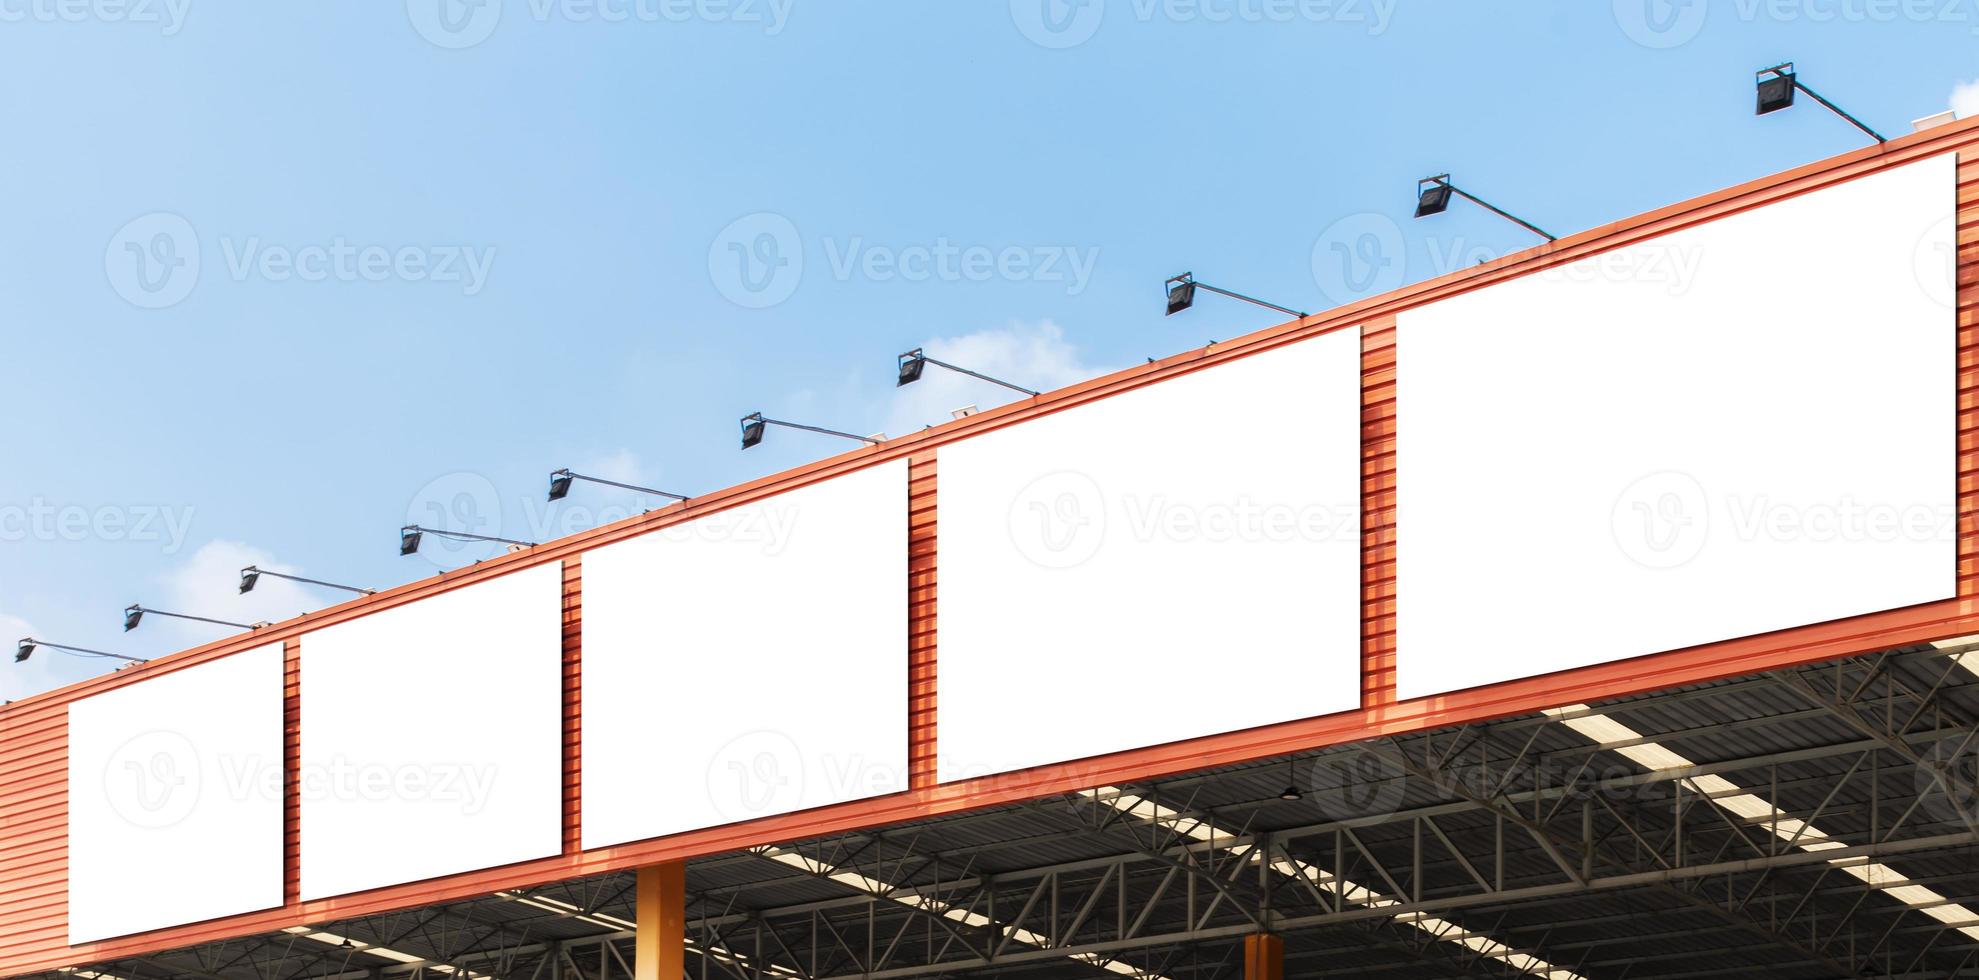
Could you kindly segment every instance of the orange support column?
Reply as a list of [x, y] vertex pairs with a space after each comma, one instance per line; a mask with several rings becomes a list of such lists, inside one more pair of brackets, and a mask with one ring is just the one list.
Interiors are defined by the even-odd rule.
[[636, 927], [635, 980], [683, 980], [685, 967], [685, 862], [673, 863], [638, 868], [636, 880]]
[[1283, 957], [1283, 939], [1277, 935], [1260, 933], [1246, 936], [1244, 940], [1245, 980], [1284, 980]]

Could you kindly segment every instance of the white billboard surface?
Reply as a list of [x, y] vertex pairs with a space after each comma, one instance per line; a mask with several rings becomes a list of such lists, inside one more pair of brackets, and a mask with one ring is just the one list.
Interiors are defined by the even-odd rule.
[[889, 462], [590, 551], [583, 557], [583, 844], [589, 849], [906, 790], [908, 745], [908, 463]]
[[561, 564], [550, 563], [466, 586], [306, 634], [301, 642], [301, 896], [308, 900], [556, 855], [561, 849], [562, 713]]
[[1956, 326], [1946, 274], [1954, 253], [1955, 162], [1949, 154], [1872, 175], [1405, 312], [1398, 320], [1398, 688], [1406, 699], [1947, 598], [1956, 592]]
[[281, 906], [283, 902], [283, 650], [278, 642], [138, 682], [75, 702], [68, 707], [68, 934], [71, 945]]
[[939, 450], [939, 757], [943, 781], [1002, 772], [1358, 708], [1361, 701], [1360, 334], [1354, 329], [1309, 339], [963, 440]]

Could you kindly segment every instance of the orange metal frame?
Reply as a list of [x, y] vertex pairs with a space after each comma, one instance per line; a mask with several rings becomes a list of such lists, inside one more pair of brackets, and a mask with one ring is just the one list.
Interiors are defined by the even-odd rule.
[[[1094, 380], [378, 594], [0, 708], [0, 976], [78, 965], [706, 855], [752, 846], [866, 828], [1354, 741], [1728, 677], [1908, 644], [1979, 633], [1975, 516], [1979, 514], [1979, 292], [1979, 119], [1904, 137], [1629, 219], [1361, 302]], [[1395, 313], [1939, 153], [1961, 152], [1958, 195], [1959, 581], [1956, 599], [1659, 654], [1409, 702], [1395, 699]], [[948, 443], [1328, 332], [1357, 326], [1363, 328], [1363, 707], [1359, 710], [945, 785], [934, 782], [938, 691], [938, 449]], [[911, 787], [906, 793], [586, 852], [579, 847], [582, 553], [586, 550], [901, 457], [910, 461], [909, 619]], [[311, 902], [296, 897], [299, 820], [294, 782], [301, 720], [299, 637], [307, 632], [548, 561], [565, 563], [565, 828], [563, 853], [557, 857]], [[286, 900], [281, 908], [74, 947], [66, 943], [66, 707], [77, 699], [276, 641], [285, 643], [287, 748], [291, 782], [286, 817]]]

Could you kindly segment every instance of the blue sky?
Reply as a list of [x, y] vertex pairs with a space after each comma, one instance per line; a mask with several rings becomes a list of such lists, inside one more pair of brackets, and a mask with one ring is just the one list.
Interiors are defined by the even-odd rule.
[[[239, 597], [234, 572], [250, 562], [359, 586], [393, 586], [491, 553], [470, 547], [399, 559], [395, 530], [409, 519], [534, 540], [588, 527], [660, 502], [586, 486], [556, 506], [542, 500], [547, 473], [561, 465], [692, 495], [839, 451], [832, 439], [782, 431], [749, 453], [737, 451], [736, 417], [754, 411], [860, 432], [909, 432], [964, 404], [1001, 402], [1000, 389], [948, 376], [895, 392], [892, 355], [921, 344], [1028, 385], [1050, 387], [1272, 324], [1273, 315], [1210, 297], [1185, 316], [1162, 317], [1160, 282], [1178, 272], [1313, 311], [1529, 245], [1527, 233], [1462, 204], [1434, 220], [1409, 220], [1415, 178], [1437, 172], [1561, 235], [1857, 147], [1859, 134], [1813, 105], [1754, 119], [1751, 71], [1794, 59], [1805, 81], [1892, 135], [1960, 98], [1976, 113], [1979, 0], [1629, 0], [1546, 3], [1248, 0], [1003, 0], [819, 5], [802, 0], [457, 0], [256, 5], [198, 0], [0, 0], [0, 92], [9, 136], [0, 157], [0, 352], [10, 393], [0, 431], [0, 641], [24, 636], [148, 657], [219, 637], [226, 628], [158, 621], [121, 633], [127, 603], [243, 621], [278, 619], [334, 601], [337, 594], [273, 581]], [[0, 672], [0, 694], [13, 699], [106, 669], [107, 663], [41, 655]]]

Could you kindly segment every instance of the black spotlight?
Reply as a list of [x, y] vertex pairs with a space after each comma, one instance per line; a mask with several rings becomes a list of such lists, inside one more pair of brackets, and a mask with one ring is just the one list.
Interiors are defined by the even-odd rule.
[[399, 555], [408, 556], [417, 552], [420, 546], [423, 533], [417, 526], [405, 526], [401, 532], [401, 541]]
[[18, 663], [27, 661], [31, 655], [35, 648], [35, 643], [30, 639], [25, 638], [18, 641], [17, 651], [14, 657], [14, 662]]
[[1431, 178], [1419, 181], [1419, 197], [1414, 217], [1420, 218], [1445, 212], [1449, 206], [1453, 189], [1447, 180], [1447, 174], [1441, 178]]
[[743, 417], [741, 421], [741, 448], [746, 449], [754, 447], [762, 442], [765, 434], [766, 424], [761, 413], [756, 413]]
[[239, 594], [245, 594], [253, 590], [261, 573], [257, 568], [251, 566], [240, 570]]
[[1165, 315], [1171, 315], [1188, 309], [1193, 305], [1196, 289], [1196, 285], [1192, 278], [1186, 275], [1168, 280], [1168, 284]]
[[897, 387], [918, 381], [921, 378], [927, 364], [927, 360], [921, 348], [901, 355], [898, 366]]
[[1288, 783], [1278, 796], [1281, 800], [1289, 802], [1302, 800], [1303, 795], [1297, 785], [1297, 777], [1296, 760], [1288, 759]]
[[569, 468], [552, 473], [548, 494], [548, 500], [553, 501], [563, 499], [568, 493], [574, 478]]
[[1763, 115], [1789, 108], [1794, 104], [1797, 89], [1793, 65], [1790, 63], [1756, 73], [1757, 98], [1756, 103], [1756, 115]]
[[141, 621], [144, 611], [140, 605], [134, 604], [125, 609], [123, 630], [128, 632], [136, 628]]

